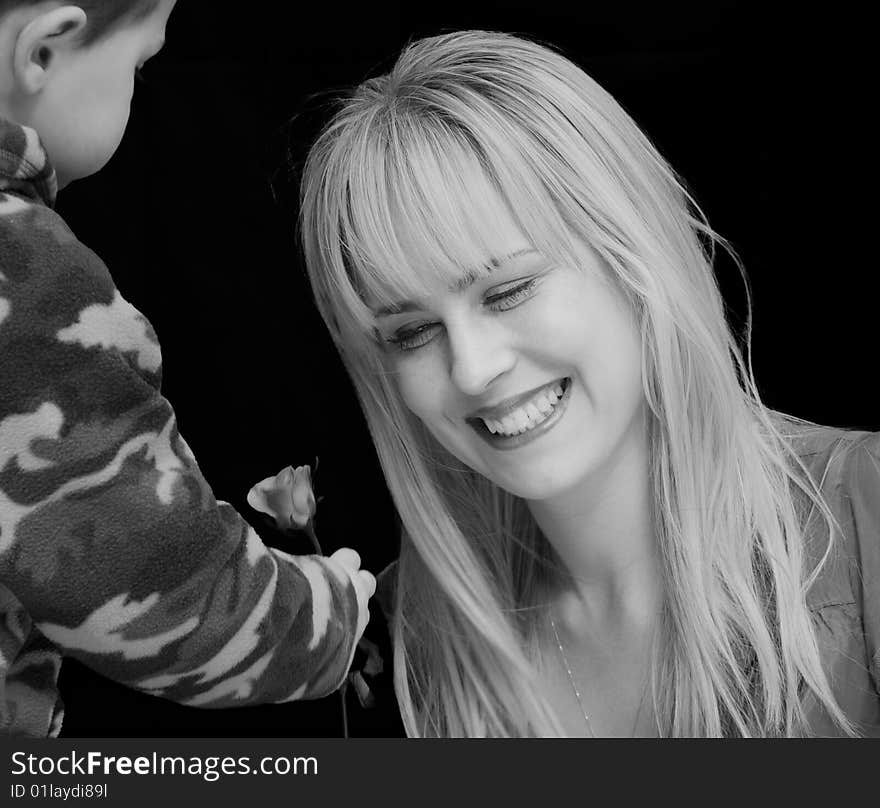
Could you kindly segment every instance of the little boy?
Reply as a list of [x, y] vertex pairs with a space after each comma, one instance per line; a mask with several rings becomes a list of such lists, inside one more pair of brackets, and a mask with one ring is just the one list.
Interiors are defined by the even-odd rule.
[[56, 684], [61, 654], [73, 656], [100, 673], [129, 686], [191, 706], [225, 707], [323, 697], [336, 689], [344, 679], [368, 617], [367, 604], [376, 584], [353, 550], [342, 549], [329, 558], [292, 556], [270, 549], [228, 504], [216, 501], [178, 430], [172, 408], [160, 394], [160, 349], [149, 322], [119, 295], [104, 264], [76, 238], [52, 209], [57, 188], [98, 171], [114, 153], [126, 129], [135, 71], [161, 48], [174, 0], [85, 0], [69, 6], [54, 0], [0, 0], [0, 734], [58, 735], [63, 717]]

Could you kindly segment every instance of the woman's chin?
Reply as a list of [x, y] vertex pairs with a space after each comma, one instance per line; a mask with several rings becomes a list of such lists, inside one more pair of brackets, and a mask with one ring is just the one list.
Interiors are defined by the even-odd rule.
[[564, 469], [557, 467], [542, 474], [539, 469], [531, 469], [529, 473], [525, 473], [514, 475], [505, 475], [503, 479], [495, 479], [496, 484], [510, 494], [528, 501], [541, 501], [552, 500], [565, 495], [577, 487], [583, 475], [577, 474], [566, 474]]

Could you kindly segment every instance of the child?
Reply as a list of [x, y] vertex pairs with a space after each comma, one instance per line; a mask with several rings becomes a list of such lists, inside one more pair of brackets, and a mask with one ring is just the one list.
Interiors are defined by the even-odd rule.
[[39, 0], [0, 0], [0, 489], [0, 732], [38, 736], [58, 734], [63, 716], [56, 685], [61, 655], [71, 655], [107, 677], [147, 692], [193, 706], [225, 707], [323, 697], [341, 685], [368, 617], [367, 604], [376, 584], [353, 550], [342, 549], [329, 558], [291, 556], [268, 548], [228, 504], [216, 501], [178, 430], [172, 408], [160, 394], [160, 349], [149, 322], [121, 297], [103, 263], [76, 238], [52, 209], [57, 188], [98, 171], [114, 153], [126, 128], [135, 70], [162, 48], [166, 24], [176, 0], [83, 0], [74, 6]]

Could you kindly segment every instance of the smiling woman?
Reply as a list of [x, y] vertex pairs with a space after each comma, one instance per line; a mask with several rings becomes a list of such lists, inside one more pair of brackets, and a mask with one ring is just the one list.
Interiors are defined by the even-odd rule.
[[[581, 70], [551, 49], [508, 35], [474, 31], [426, 39], [408, 46], [389, 75], [367, 81], [346, 98], [310, 153], [303, 177], [301, 227], [307, 265], [316, 300], [355, 384], [404, 529], [393, 617], [396, 690], [407, 732], [417, 736], [629, 735], [650, 736], [786, 736], [877, 733], [880, 717], [877, 689], [880, 610], [878, 578], [880, 443], [875, 435], [825, 429], [765, 408], [730, 327], [712, 268], [715, 245], [724, 247], [676, 176], [620, 106]], [[861, 577], [848, 573], [863, 558]]]

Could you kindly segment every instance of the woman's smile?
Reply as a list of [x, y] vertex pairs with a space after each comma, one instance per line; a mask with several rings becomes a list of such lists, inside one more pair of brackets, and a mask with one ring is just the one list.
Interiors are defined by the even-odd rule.
[[570, 398], [571, 380], [566, 376], [529, 393], [518, 397], [516, 401], [481, 411], [476, 415], [465, 419], [481, 438], [494, 448], [501, 450], [514, 449], [525, 445], [545, 434], [559, 422], [566, 409]]

